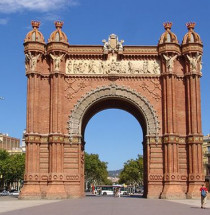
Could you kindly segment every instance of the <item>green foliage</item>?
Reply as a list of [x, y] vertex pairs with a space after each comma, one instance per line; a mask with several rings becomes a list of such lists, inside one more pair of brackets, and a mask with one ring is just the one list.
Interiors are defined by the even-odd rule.
[[107, 179], [108, 175], [107, 167], [107, 163], [102, 161], [100, 161], [98, 154], [91, 154], [85, 153], [85, 180], [89, 182], [89, 183], [104, 184], [108, 184], [113, 183], [111, 181]]
[[124, 163], [124, 167], [120, 175], [119, 183], [122, 184], [124, 183], [130, 185], [130, 184], [135, 185], [142, 185], [143, 183], [143, 160], [142, 156], [138, 155], [138, 158], [135, 160], [132, 159], [127, 161], [128, 162]]
[[2, 186], [5, 182], [7, 184], [23, 180], [24, 173], [25, 167], [25, 155], [23, 154], [8, 155], [10, 154], [4, 150], [5, 151], [0, 150], [0, 174], [2, 179], [1, 180], [1, 184]]
[[0, 150], [0, 162], [8, 158], [9, 157], [9, 153], [5, 150]]

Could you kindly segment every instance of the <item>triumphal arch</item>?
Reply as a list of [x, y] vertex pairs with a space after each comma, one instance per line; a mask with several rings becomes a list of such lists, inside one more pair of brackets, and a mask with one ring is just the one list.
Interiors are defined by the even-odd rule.
[[80, 197], [84, 196], [84, 149], [85, 145], [84, 132], [87, 124], [91, 117], [98, 112], [108, 108], [117, 108], [125, 110], [135, 116], [143, 129], [143, 145], [145, 198], [195, 198], [200, 196], [199, 188], [204, 179], [202, 165], [202, 141], [201, 118], [200, 83], [203, 46], [199, 35], [194, 31], [195, 23], [186, 23], [188, 30], [180, 45], [175, 34], [171, 32], [172, 23], [168, 22], [164, 24], [165, 31], [161, 36], [157, 45], [153, 46], [137, 46], [123, 45], [124, 40], [119, 40], [115, 34], [111, 34], [101, 45], [73, 45], [69, 43], [66, 35], [62, 30], [63, 22], [59, 21], [55, 22], [56, 29], [45, 43], [42, 33], [38, 30], [40, 23], [32, 20], [32, 30], [27, 35], [24, 42], [25, 62], [27, 81], [27, 115], [26, 144], [26, 165], [24, 183], [20, 198], [24, 199], [35, 198], [45, 198], [50, 199], [61, 198]]

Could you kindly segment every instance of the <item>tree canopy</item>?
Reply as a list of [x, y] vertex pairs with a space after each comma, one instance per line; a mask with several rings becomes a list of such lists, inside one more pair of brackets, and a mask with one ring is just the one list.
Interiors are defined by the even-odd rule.
[[136, 185], [142, 185], [143, 183], [143, 160], [142, 156], [138, 155], [138, 158], [135, 160], [131, 159], [124, 163], [124, 167], [119, 177], [120, 177], [119, 182], [121, 184], [126, 183], [124, 184], [131, 185], [129, 184]]
[[111, 182], [107, 179], [108, 175], [107, 167], [107, 163], [100, 160], [98, 154], [91, 154], [85, 153], [85, 178], [86, 182], [98, 184], [110, 184]]
[[23, 180], [25, 167], [25, 155], [23, 154], [19, 154], [9, 155], [9, 153], [4, 150], [0, 150], [0, 170], [1, 182], [1, 186], [2, 188], [3, 184], [7, 184]]

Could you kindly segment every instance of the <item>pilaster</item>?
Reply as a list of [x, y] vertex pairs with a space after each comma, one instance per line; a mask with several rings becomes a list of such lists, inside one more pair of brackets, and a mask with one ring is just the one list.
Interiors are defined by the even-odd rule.
[[176, 61], [178, 61], [179, 56], [181, 52], [180, 47], [175, 40], [170, 42], [166, 42], [162, 44], [159, 44], [159, 52], [161, 59], [162, 75], [161, 73], [162, 83], [162, 95], [163, 109], [162, 107], [163, 115], [163, 150], [164, 154], [163, 158], [164, 170], [163, 184], [164, 184], [162, 193], [161, 194], [161, 198], [165, 198], [169, 199], [174, 198], [185, 198], [185, 194], [182, 188], [180, 183], [179, 162], [179, 137], [177, 133], [177, 121], [176, 114], [177, 116], [176, 103], [176, 88], [177, 74], [175, 69]]
[[48, 185], [48, 189], [46, 194], [46, 198], [51, 199], [63, 199], [67, 198], [67, 194], [65, 189], [64, 184], [65, 177], [63, 169], [64, 169], [64, 137], [63, 135], [55, 134], [51, 134], [49, 137], [49, 170]]

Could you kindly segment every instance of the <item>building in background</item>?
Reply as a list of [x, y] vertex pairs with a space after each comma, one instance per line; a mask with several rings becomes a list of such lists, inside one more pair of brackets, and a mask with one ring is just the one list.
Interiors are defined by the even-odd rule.
[[11, 154], [15, 154], [22, 153], [22, 151], [20, 147], [20, 139], [12, 137], [11, 138], [8, 134], [4, 134], [0, 133], [0, 150], [5, 150], [9, 152]]
[[26, 151], [25, 137], [26, 130], [24, 128], [22, 139], [22, 143], [21, 148], [23, 153], [27, 152]]
[[210, 187], [209, 188], [210, 182], [209, 184], [210, 180], [210, 134], [209, 134], [205, 136], [204, 135], [203, 141], [204, 139], [203, 144], [203, 155], [204, 171], [206, 184], [209, 189]]

